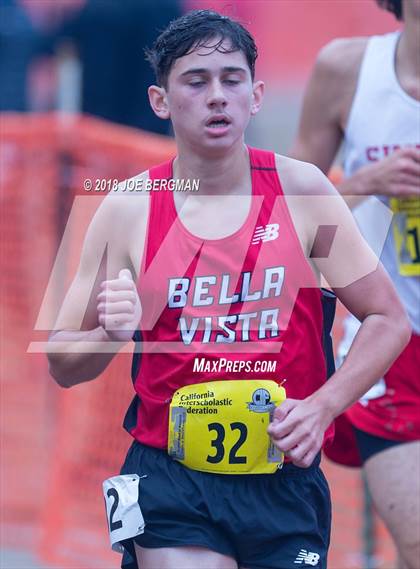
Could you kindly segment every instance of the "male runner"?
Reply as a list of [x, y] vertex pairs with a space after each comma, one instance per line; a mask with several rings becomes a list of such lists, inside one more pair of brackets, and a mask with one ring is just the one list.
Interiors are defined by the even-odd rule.
[[[418, 568], [420, 561], [420, 336], [420, 109], [420, 0], [389, 0], [377, 2], [394, 13], [397, 19], [404, 22], [403, 31], [382, 36], [339, 39], [328, 44], [320, 53], [306, 92], [299, 131], [292, 153], [293, 157], [312, 162], [326, 172], [330, 167], [340, 144], [344, 140], [344, 180], [338, 187], [341, 194], [350, 198], [355, 218], [366, 237], [373, 244], [381, 228], [382, 209], [378, 205], [378, 198], [394, 211], [393, 223], [382, 251], [381, 259], [393, 281], [410, 318], [412, 335], [409, 345], [379, 383], [340, 419], [344, 434], [346, 417], [353, 424], [370, 491], [377, 509], [392, 534], [401, 557], [400, 567]], [[346, 319], [344, 340], [339, 348], [339, 357], [344, 358], [360, 325], [353, 317]], [[350, 454], [338, 435], [334, 443], [334, 458], [340, 461]]]
[[[124, 565], [143, 568], [291, 568], [301, 563], [325, 569], [330, 531], [330, 507], [328, 487], [319, 466], [320, 448], [332, 437], [331, 422], [381, 376], [409, 340], [408, 322], [390, 281], [359, 234], [348, 209], [324, 175], [312, 165], [244, 146], [244, 131], [250, 119], [261, 107], [264, 85], [253, 77], [257, 53], [253, 37], [238, 23], [215, 12], [200, 9], [172, 22], [148, 53], [159, 83], [148, 88], [151, 105], [158, 117], [172, 120], [178, 151], [176, 159], [140, 174], [129, 184], [144, 188], [151, 185], [161, 190], [126, 194], [124, 182], [116, 193], [106, 198], [94, 217], [86, 237], [79, 270], [64, 303], [50, 343], [50, 371], [60, 385], [67, 387], [95, 378], [105, 369], [117, 349], [129, 341], [134, 331], [137, 349], [133, 362], [133, 379], [136, 396], [126, 416], [125, 426], [135, 439], [120, 475], [104, 482], [111, 542], [125, 546]], [[319, 280], [320, 269], [334, 286], [341, 301], [363, 322], [359, 336], [343, 366], [327, 383], [323, 341], [323, 318]], [[170, 184], [199, 180], [199, 192], [168, 192]], [[52, 353], [60, 341], [64, 353]]]

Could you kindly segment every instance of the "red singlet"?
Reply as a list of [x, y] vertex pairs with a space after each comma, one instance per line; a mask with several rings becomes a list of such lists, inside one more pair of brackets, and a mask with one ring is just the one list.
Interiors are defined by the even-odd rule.
[[[249, 148], [252, 182], [252, 204], [247, 219], [239, 230], [223, 239], [205, 240], [191, 234], [178, 218], [172, 191], [151, 191], [147, 238], [138, 286], [143, 309], [140, 332], [142, 353], [133, 357], [133, 379], [136, 396], [127, 414], [124, 425], [134, 438], [147, 445], [166, 449], [169, 400], [180, 386], [209, 381], [260, 378], [284, 382], [288, 398], [304, 399], [319, 388], [326, 379], [326, 367], [322, 341], [323, 322], [320, 290], [296, 234], [278, 177], [273, 153]], [[150, 169], [150, 180], [172, 179], [172, 161]], [[272, 362], [276, 369], [270, 373], [257, 371], [262, 361]], [[331, 438], [333, 426], [329, 426], [325, 439]], [[231, 367], [216, 368], [226, 361]]]

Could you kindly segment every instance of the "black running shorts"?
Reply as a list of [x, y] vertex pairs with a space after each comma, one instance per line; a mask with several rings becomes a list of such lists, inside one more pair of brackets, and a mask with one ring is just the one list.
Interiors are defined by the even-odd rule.
[[[232, 557], [237, 560], [239, 566], [251, 569], [296, 569], [299, 565], [316, 567], [322, 569], [327, 568], [327, 553], [330, 539], [331, 505], [328, 485], [319, 465], [319, 456], [310, 468], [304, 469], [288, 464], [274, 474], [248, 475], [227, 475], [203, 473], [189, 469], [170, 458], [165, 451], [145, 446], [135, 441], [129, 451], [120, 474], [138, 474], [141, 478], [139, 503], [146, 524], [144, 534], [135, 537], [136, 544], [146, 548], [189, 546], [200, 546]], [[122, 565], [123, 569], [138, 569], [135, 559], [133, 540], [128, 540], [123, 543], [125, 550]]]

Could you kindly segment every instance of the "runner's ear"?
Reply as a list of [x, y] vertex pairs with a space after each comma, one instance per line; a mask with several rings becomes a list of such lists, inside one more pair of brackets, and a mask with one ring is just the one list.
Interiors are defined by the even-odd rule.
[[253, 97], [251, 108], [251, 115], [255, 115], [260, 110], [262, 103], [264, 92], [265, 86], [262, 81], [255, 81], [253, 84], [253, 93], [252, 97]]
[[164, 119], [170, 119], [170, 114], [166, 91], [163, 87], [159, 87], [155, 85], [153, 85], [148, 88], [149, 101], [152, 108], [154, 112], [159, 118]]

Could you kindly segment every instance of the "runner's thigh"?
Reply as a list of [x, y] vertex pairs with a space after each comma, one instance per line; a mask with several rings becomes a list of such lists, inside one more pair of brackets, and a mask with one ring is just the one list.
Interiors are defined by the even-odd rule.
[[135, 550], [137, 559], [138, 567], [142, 569], [237, 569], [237, 562], [232, 558], [201, 547], [179, 547], [157, 548], [143, 548], [135, 544]]
[[387, 526], [395, 541], [401, 556], [409, 569], [420, 569], [420, 441], [415, 441], [394, 446], [373, 456], [367, 460], [364, 466], [370, 491], [377, 510]]

